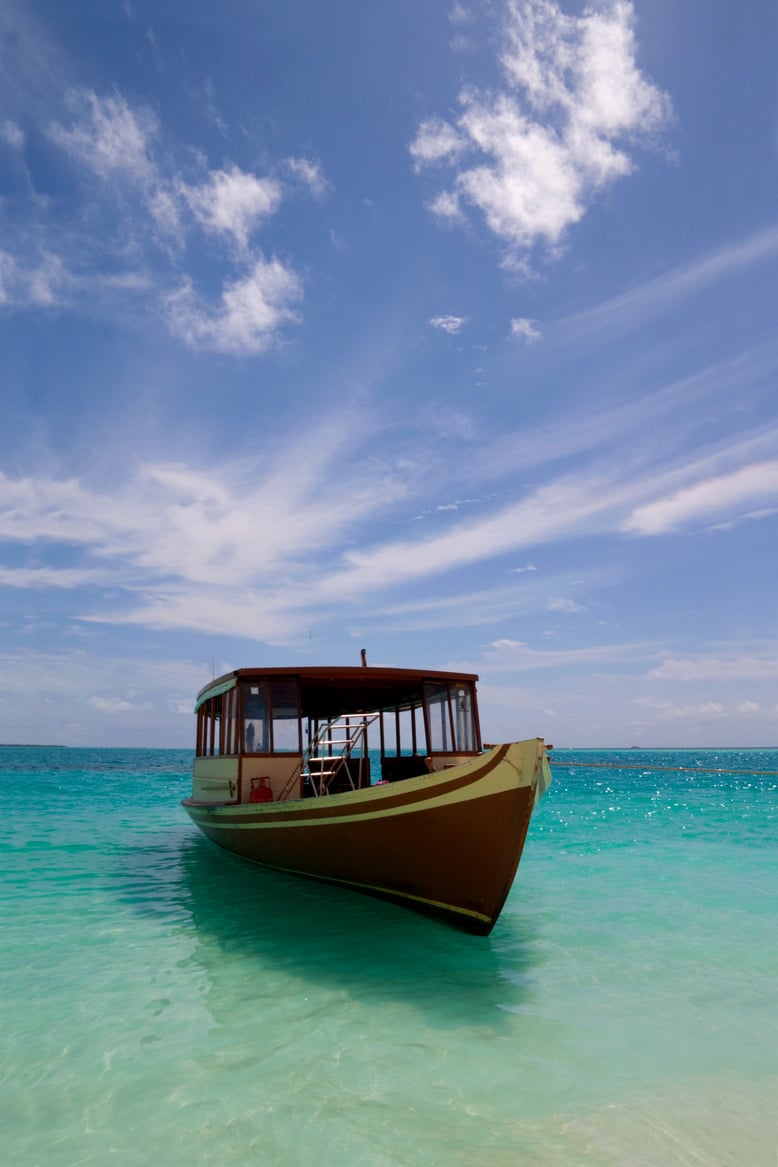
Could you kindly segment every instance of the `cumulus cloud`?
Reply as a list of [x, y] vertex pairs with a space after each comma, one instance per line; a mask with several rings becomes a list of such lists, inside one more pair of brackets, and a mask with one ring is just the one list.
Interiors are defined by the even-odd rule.
[[428, 323], [433, 327], [451, 334], [456, 334], [460, 332], [466, 322], [466, 318], [453, 315], [445, 315], [431, 318]]
[[185, 281], [178, 290], [168, 297], [166, 305], [171, 330], [189, 346], [238, 355], [256, 354], [265, 351], [276, 341], [283, 325], [297, 320], [298, 316], [292, 307], [302, 297], [302, 286], [296, 273], [276, 259], [269, 261], [257, 260], [247, 275], [224, 286], [219, 306], [211, 310], [198, 298], [190, 281]]
[[259, 222], [276, 211], [281, 201], [282, 191], [279, 182], [269, 178], [260, 178], [233, 165], [230, 169], [210, 172], [205, 183], [196, 187], [180, 184], [181, 193], [201, 227], [207, 232], [230, 237], [242, 250], [247, 248], [251, 234]]
[[456, 168], [452, 186], [431, 206], [450, 220], [461, 214], [463, 203], [481, 213], [489, 229], [507, 246], [506, 262], [521, 264], [521, 257], [538, 244], [553, 249], [559, 245], [567, 229], [580, 220], [597, 191], [633, 170], [626, 144], [656, 131], [669, 116], [669, 99], [641, 74], [635, 62], [634, 7], [626, 0], [615, 0], [600, 9], [586, 8], [580, 16], [566, 15], [554, 0], [509, 0], [503, 35], [503, 48], [499, 58], [503, 79], [502, 89], [490, 94], [468, 86], [459, 95], [460, 114], [452, 122], [435, 116], [422, 123], [410, 148], [416, 168], [447, 164]]

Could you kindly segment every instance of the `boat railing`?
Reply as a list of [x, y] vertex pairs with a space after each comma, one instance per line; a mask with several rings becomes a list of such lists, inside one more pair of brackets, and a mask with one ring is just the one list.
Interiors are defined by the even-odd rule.
[[355, 790], [369, 783], [367, 744], [368, 727], [378, 718], [377, 714], [361, 717], [356, 723], [352, 717], [345, 717], [324, 723], [319, 726], [303, 756], [302, 774], [304, 791], [318, 797], [328, 794], [336, 778], [338, 787]]

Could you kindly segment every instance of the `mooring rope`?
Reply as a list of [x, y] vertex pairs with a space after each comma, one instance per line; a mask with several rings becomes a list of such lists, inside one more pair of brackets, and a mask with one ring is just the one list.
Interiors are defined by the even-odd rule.
[[686, 772], [701, 774], [730, 774], [760, 776], [778, 776], [778, 770], [763, 770], [695, 767], [681, 766], [666, 766], [625, 762], [594, 762], [562, 760], [552, 755], [549, 760], [552, 768], [563, 766], [570, 767], [620, 769], [630, 770]]

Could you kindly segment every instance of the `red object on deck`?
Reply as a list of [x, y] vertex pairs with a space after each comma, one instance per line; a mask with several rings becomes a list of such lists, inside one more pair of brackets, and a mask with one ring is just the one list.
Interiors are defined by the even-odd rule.
[[266, 777], [251, 780], [251, 787], [249, 799], [250, 803], [265, 803], [273, 800], [273, 794]]

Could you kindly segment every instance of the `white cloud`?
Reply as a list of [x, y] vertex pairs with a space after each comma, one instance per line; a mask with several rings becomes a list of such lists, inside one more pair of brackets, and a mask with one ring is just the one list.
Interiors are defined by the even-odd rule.
[[448, 123], [439, 118], [434, 118], [422, 123], [416, 137], [410, 148], [410, 152], [415, 161], [417, 169], [429, 164], [458, 158], [469, 147], [466, 138]]
[[13, 256], [4, 251], [0, 251], [0, 304], [6, 304], [10, 303], [13, 297], [13, 290], [17, 280], [17, 266], [16, 261]]
[[0, 653], [0, 741], [50, 741], [67, 745], [132, 744], [191, 747], [193, 696], [211, 676], [211, 661], [156, 659], [148, 655], [136, 658], [113, 654], [106, 658], [70, 647], [69, 651], [36, 653], [30, 650]]
[[296, 158], [290, 157], [285, 160], [284, 167], [291, 176], [309, 189], [315, 197], [322, 198], [330, 192], [331, 185], [324, 175], [322, 168], [318, 162], [313, 162], [305, 158]]
[[0, 139], [16, 150], [22, 150], [25, 143], [25, 136], [23, 132], [17, 124], [10, 120], [5, 120], [0, 126]]
[[727, 715], [726, 707], [720, 702], [711, 700], [683, 704], [671, 701], [657, 700], [650, 698], [636, 698], [634, 704], [651, 711], [658, 719], [666, 721], [686, 721], [705, 722], [713, 720], [723, 720]]
[[43, 567], [25, 568], [10, 568], [0, 567], [0, 586], [24, 589], [51, 588], [73, 589], [105, 582], [106, 576], [105, 571], [96, 571], [89, 569], [71, 569]]
[[134, 712], [147, 710], [152, 707], [149, 702], [135, 702], [119, 697], [92, 696], [88, 700], [89, 704], [100, 712], [109, 714], [122, 713], [130, 711]]
[[547, 604], [547, 610], [552, 611], [558, 611], [570, 614], [583, 612], [587, 610], [585, 606], [567, 598], [561, 597], [551, 597]]
[[575, 333], [591, 333], [594, 329], [607, 327], [610, 332], [616, 323], [624, 325], [642, 324], [649, 318], [672, 307], [682, 298], [692, 296], [721, 280], [729, 280], [740, 272], [756, 264], [773, 258], [778, 252], [778, 227], [772, 227], [720, 248], [713, 252], [677, 267], [661, 276], [627, 292], [567, 318], [565, 324]]
[[764, 712], [763, 708], [759, 702], [758, 702], [748, 700], [737, 703], [736, 709], [739, 714], [748, 715], [758, 715]]
[[751, 652], [717, 650], [712, 652], [683, 657], [668, 657], [648, 673], [649, 680], [696, 682], [731, 680], [771, 680], [778, 676], [778, 645], [768, 643]]
[[428, 323], [433, 327], [451, 334], [455, 334], [459, 333], [466, 322], [466, 318], [453, 315], [445, 315], [431, 318]]
[[351, 403], [345, 415], [323, 420], [292, 443], [274, 444], [244, 463], [221, 465], [205, 471], [181, 465], [155, 464], [140, 467], [132, 478], [112, 487], [92, 487], [78, 479], [16, 478], [0, 474], [0, 540], [35, 546], [41, 558], [50, 544], [67, 544], [78, 568], [62, 569], [31, 567], [10, 568], [0, 583], [42, 587], [98, 586], [116, 588], [124, 601], [105, 609], [100, 596], [92, 595], [80, 617], [105, 622], [219, 631], [277, 642], [286, 640], [327, 601], [319, 595], [319, 580], [360, 518], [377, 515], [407, 490], [407, 473], [382, 474], [373, 462], [344, 474], [344, 449], [352, 455], [354, 432], [363, 439], [371, 433], [371, 420]]
[[449, 13], [449, 19], [452, 24], [459, 25], [465, 25], [473, 22], [473, 18], [472, 12], [463, 4], [459, 0], [455, 0], [455, 2]]
[[50, 308], [60, 306], [64, 301], [68, 291], [73, 287], [74, 281], [59, 257], [50, 252], [43, 252], [22, 262], [8, 252], [0, 251], [0, 303], [12, 307], [30, 307]]
[[542, 338], [542, 334], [540, 330], [537, 326], [537, 321], [526, 318], [516, 318], [511, 320], [510, 333], [510, 337], [522, 337], [528, 345]]
[[53, 122], [49, 128], [49, 136], [75, 160], [84, 163], [103, 178], [109, 178], [117, 174], [122, 174], [141, 184], [152, 182], [156, 171], [149, 155], [149, 147], [158, 130], [156, 117], [146, 108], [132, 109], [120, 93], [102, 99], [90, 90], [74, 90], [68, 95], [67, 103], [74, 115], [74, 121], [70, 129]]
[[283, 326], [300, 319], [291, 306], [302, 298], [302, 286], [296, 273], [278, 260], [267, 261], [257, 260], [249, 274], [225, 285], [218, 309], [210, 310], [200, 302], [189, 280], [167, 298], [166, 306], [171, 330], [191, 347], [206, 349], [237, 355], [257, 354], [265, 351], [278, 341]]
[[459, 199], [456, 193], [444, 191], [429, 203], [429, 209], [438, 218], [452, 225], [466, 223], [466, 218], [462, 211]]
[[658, 534], [677, 529], [687, 522], [730, 513], [746, 505], [778, 497], [778, 459], [743, 467], [735, 471], [703, 480], [650, 503], [637, 507], [624, 523], [624, 529], [642, 535]]
[[276, 211], [282, 199], [282, 189], [277, 181], [267, 178], [263, 179], [232, 166], [229, 170], [211, 171], [206, 182], [195, 188], [182, 183], [179, 190], [201, 227], [207, 232], [229, 236], [243, 251], [248, 247], [250, 236], [259, 222]]
[[488, 94], [467, 87], [458, 95], [461, 112], [454, 124], [437, 117], [423, 122], [410, 149], [417, 170], [423, 166], [462, 163], [465, 156], [475, 156], [474, 165], [459, 167], [452, 188], [432, 206], [453, 219], [463, 201], [482, 213], [489, 229], [509, 247], [508, 263], [521, 263], [521, 256], [540, 242], [554, 249], [560, 243], [567, 229], [581, 218], [596, 192], [633, 169], [624, 145], [630, 140], [653, 133], [669, 116], [669, 99], [642, 76], [635, 63], [634, 12], [631, 2], [615, 0], [601, 9], [586, 8], [581, 16], [568, 16], [551, 0], [509, 0], [501, 61], [505, 83], [502, 93]]
[[[89, 171], [103, 181], [90, 187], [82, 219], [89, 222], [88, 239], [71, 228], [63, 232], [33, 218], [0, 256], [0, 304], [16, 307], [64, 306], [82, 310], [111, 304], [100, 292], [147, 292], [151, 313], [161, 316], [174, 335], [193, 347], [239, 355], [264, 353], [278, 340], [283, 326], [298, 319], [294, 307], [302, 298], [302, 284], [292, 264], [275, 258], [266, 261], [254, 246], [254, 235], [278, 209], [292, 186], [320, 199], [331, 188], [318, 161], [304, 157], [289, 157], [276, 164], [274, 175], [260, 176], [229, 162], [220, 169], [207, 170], [207, 159], [199, 152], [189, 152], [199, 176], [194, 182], [175, 165], [173, 151], [160, 148], [161, 129], [153, 112], [114, 92], [105, 97], [85, 88], [71, 90], [66, 98], [70, 115], [48, 123], [48, 135], [69, 157], [80, 177]], [[211, 282], [210, 265], [198, 263], [197, 245], [203, 246], [194, 227], [229, 244], [226, 257], [231, 266], [218, 291]], [[0, 136], [19, 142], [13, 122], [0, 126]], [[58, 245], [46, 248], [39, 241], [56, 235]], [[124, 270], [131, 261], [138, 270]]]

